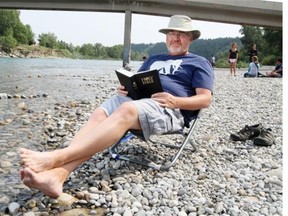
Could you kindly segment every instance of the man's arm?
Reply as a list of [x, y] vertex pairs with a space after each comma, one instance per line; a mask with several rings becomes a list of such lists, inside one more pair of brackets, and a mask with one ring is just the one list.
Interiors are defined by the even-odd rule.
[[160, 106], [169, 108], [173, 109], [177, 108], [185, 110], [196, 110], [209, 107], [211, 103], [212, 99], [212, 94], [210, 90], [202, 88], [196, 88], [196, 95], [189, 97], [177, 97], [170, 94], [166, 92], [162, 92], [154, 94], [150, 97], [160, 103]]

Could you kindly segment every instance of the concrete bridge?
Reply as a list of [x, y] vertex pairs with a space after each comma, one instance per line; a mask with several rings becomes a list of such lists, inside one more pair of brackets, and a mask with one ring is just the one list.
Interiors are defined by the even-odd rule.
[[131, 36], [131, 32], [132, 14], [138, 14], [162, 16], [170, 16], [176, 14], [184, 14], [189, 16], [195, 20], [209, 21], [226, 23], [244, 25], [248, 25], [264, 27], [278, 27], [282, 28], [282, 11], [283, 5], [281, 2], [277, 2], [266, 0], [36, 0], [0, 0], [0, 8], [13, 9], [53, 10], [78, 11], [112, 12], [119, 13], [125, 13], [124, 51], [123, 62], [130, 62]]

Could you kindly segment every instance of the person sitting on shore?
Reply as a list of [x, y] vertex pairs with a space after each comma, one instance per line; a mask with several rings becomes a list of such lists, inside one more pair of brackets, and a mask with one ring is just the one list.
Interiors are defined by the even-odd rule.
[[282, 78], [283, 74], [282, 59], [280, 58], [279, 57], [276, 61], [276, 65], [274, 70], [270, 72], [268, 72], [266, 73], [267, 77], [275, 77]]
[[124, 86], [117, 87], [117, 94], [105, 101], [97, 108], [93, 112], [84, 126], [78, 131], [68, 147], [48, 152], [39, 152], [20, 147], [19, 151], [21, 163], [23, 167], [20, 171], [20, 176], [24, 184], [29, 187], [40, 190], [45, 194], [51, 197], [56, 198], [60, 196], [63, 189], [63, 185], [70, 173], [83, 163], [88, 160], [95, 154], [110, 147], [120, 139], [129, 129], [141, 130], [147, 141], [151, 135], [177, 131], [185, 125], [187, 126], [198, 110], [210, 106], [212, 99], [212, 93], [214, 85], [214, 73], [209, 61], [203, 57], [188, 52], [190, 44], [200, 36], [200, 31], [192, 29], [192, 20], [187, 16], [179, 15], [175, 15], [170, 18], [168, 28], [158, 30], [166, 35], [166, 44], [168, 53], [151, 56], [144, 62], [139, 71], [157, 68], [160, 69], [160, 77], [164, 91], [159, 93], [153, 94], [151, 98], [147, 98], [139, 100], [133, 100], [127, 96]]
[[258, 58], [257, 56], [253, 56], [252, 58], [252, 62], [250, 63], [249, 64], [248, 70], [245, 74], [244, 72], [244, 76], [245, 78], [250, 77], [257, 77], [259, 73], [259, 69], [260, 65], [259, 66]]

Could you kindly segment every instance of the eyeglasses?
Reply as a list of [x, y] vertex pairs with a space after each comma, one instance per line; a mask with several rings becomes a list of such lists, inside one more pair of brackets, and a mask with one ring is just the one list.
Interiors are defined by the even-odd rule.
[[178, 39], [178, 37], [182, 39], [186, 38], [191, 36], [191, 34], [184, 32], [168, 32], [167, 35], [169, 37], [173, 37], [173, 38], [177, 37]]

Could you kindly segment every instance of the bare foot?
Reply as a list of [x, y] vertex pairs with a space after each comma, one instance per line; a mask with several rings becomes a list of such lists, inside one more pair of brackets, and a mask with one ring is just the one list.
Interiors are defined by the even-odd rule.
[[26, 167], [20, 171], [21, 178], [24, 184], [30, 188], [33, 188], [38, 190], [42, 192], [46, 195], [52, 198], [57, 198], [61, 195], [64, 181], [66, 180], [65, 173], [63, 176], [62, 173], [61, 168], [57, 168], [37, 173], [31, 170], [30, 168]]
[[26, 167], [28, 167], [35, 172], [41, 172], [47, 170], [52, 169], [56, 167], [59, 167], [64, 164], [62, 164], [59, 158], [60, 158], [58, 154], [57, 155], [57, 150], [52, 152], [38, 152], [23, 148], [21, 148], [20, 151], [21, 164]]

